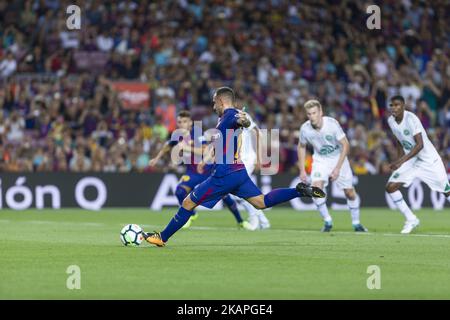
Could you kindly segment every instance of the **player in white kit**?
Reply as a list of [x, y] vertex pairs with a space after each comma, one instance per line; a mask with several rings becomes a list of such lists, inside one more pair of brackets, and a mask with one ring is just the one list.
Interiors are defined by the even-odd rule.
[[388, 125], [399, 142], [398, 146], [398, 150], [402, 156], [390, 165], [391, 170], [393, 171], [386, 186], [386, 190], [393, 201], [405, 217], [406, 221], [401, 232], [403, 234], [408, 234], [419, 225], [420, 221], [410, 209], [404, 200], [402, 194], [399, 190], [402, 186], [408, 187], [416, 177], [425, 183], [433, 190], [444, 193], [450, 203], [450, 186], [445, 167], [439, 154], [429, 139], [418, 117], [413, 113], [405, 110], [405, 99], [401, 96], [395, 96], [391, 98], [390, 108], [392, 114], [388, 119]]
[[[311, 177], [311, 184], [322, 189], [328, 185], [328, 180], [335, 181], [338, 187], [344, 190], [351, 216], [353, 229], [357, 232], [367, 232], [367, 230], [360, 222], [360, 200], [353, 186], [353, 174], [347, 156], [350, 146], [345, 134], [337, 120], [331, 117], [323, 116], [323, 111], [320, 102], [316, 100], [309, 100], [304, 105], [308, 119], [301, 127], [299, 139], [298, 152], [300, 175], [300, 179], [305, 182], [307, 181], [307, 174], [305, 168], [306, 145], [311, 144], [314, 150]], [[326, 198], [315, 198], [314, 201], [324, 221], [323, 232], [329, 232], [332, 228], [332, 219], [328, 211], [326, 203]]]
[[[243, 128], [242, 133], [242, 143], [240, 151], [240, 156], [241, 160], [244, 164], [249, 177], [251, 177], [258, 162], [260, 148], [259, 144], [262, 140], [260, 138], [260, 132], [258, 127], [248, 113], [246, 113], [247, 117], [250, 121], [251, 125], [247, 128]], [[247, 201], [244, 201], [239, 198], [232, 196], [234, 200], [236, 200], [242, 205], [249, 214], [249, 218], [248, 220], [253, 230], [270, 228], [270, 223], [262, 210], [257, 209]], [[245, 113], [246, 109], [244, 106], [243, 110]]]

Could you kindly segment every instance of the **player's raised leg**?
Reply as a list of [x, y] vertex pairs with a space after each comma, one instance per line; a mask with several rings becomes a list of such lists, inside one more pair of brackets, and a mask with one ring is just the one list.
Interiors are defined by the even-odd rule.
[[[327, 195], [321, 189], [314, 186], [311, 186], [304, 183], [298, 183], [296, 188], [281, 188], [275, 189], [270, 192], [266, 194], [261, 194], [257, 196], [250, 197], [245, 199], [250, 203], [257, 209], [263, 209], [275, 206], [282, 203], [293, 199], [299, 197], [323, 198]], [[253, 183], [250, 178], [246, 185], [254, 184]]]
[[206, 207], [211, 208], [226, 195], [230, 193], [245, 199], [258, 209], [264, 209], [298, 197], [322, 197], [326, 194], [320, 189], [300, 182], [295, 188], [284, 188], [276, 189], [263, 196], [261, 192], [249, 177], [245, 170], [241, 170], [230, 173], [226, 178], [222, 177], [211, 176], [196, 187], [183, 201], [182, 205], [166, 227], [162, 232], [147, 233], [143, 232], [143, 235], [147, 242], [159, 246], [164, 246], [171, 236], [177, 232], [188, 220], [198, 205], [202, 205]]
[[[238, 180], [240, 182], [234, 182], [232, 176], [229, 181], [233, 183], [222, 188], [213, 188], [218, 185], [213, 183], [209, 180], [216, 177], [209, 178], [194, 189], [183, 201], [182, 205], [166, 227], [162, 232], [147, 233], [143, 232], [144, 238], [150, 243], [160, 247], [164, 246], [168, 239], [184, 225], [192, 215], [196, 207], [201, 204], [211, 208], [223, 197], [223, 195], [228, 193], [231, 185], [231, 190], [235, 190], [234, 194], [240, 197], [258, 190], [260, 192], [248, 176], [244, 169], [235, 173], [244, 173], [247, 177], [243, 183]], [[261, 194], [245, 199], [255, 207], [259, 209], [267, 208], [298, 197], [324, 197], [325, 193], [321, 189], [307, 185], [303, 183], [299, 183], [295, 188], [282, 188], [273, 190], [265, 195]], [[251, 189], [247, 188], [252, 185]]]

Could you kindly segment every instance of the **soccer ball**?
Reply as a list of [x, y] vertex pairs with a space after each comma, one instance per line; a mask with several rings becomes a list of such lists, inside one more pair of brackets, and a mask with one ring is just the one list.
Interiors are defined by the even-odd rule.
[[143, 240], [142, 229], [141, 227], [135, 224], [129, 224], [125, 226], [124, 226], [120, 232], [120, 239], [122, 243], [126, 246], [137, 246], [141, 244]]

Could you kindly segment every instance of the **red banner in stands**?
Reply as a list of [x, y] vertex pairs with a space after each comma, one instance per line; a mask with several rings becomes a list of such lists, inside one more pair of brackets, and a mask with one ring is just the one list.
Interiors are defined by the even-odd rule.
[[150, 93], [148, 84], [139, 82], [112, 82], [112, 86], [118, 93], [118, 97], [122, 102], [125, 109], [130, 109], [137, 110], [148, 109], [150, 105]]

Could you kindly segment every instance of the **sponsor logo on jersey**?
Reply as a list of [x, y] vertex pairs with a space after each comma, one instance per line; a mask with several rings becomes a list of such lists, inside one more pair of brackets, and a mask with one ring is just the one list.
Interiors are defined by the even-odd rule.
[[327, 140], [331, 142], [333, 139], [334, 138], [330, 135], [326, 135], [325, 139], [326, 137], [326, 141]]
[[319, 150], [319, 154], [322, 155], [326, 155], [331, 153], [338, 149], [339, 149], [339, 147], [338, 145], [334, 146], [329, 145], [325, 145]]
[[410, 134], [409, 130], [405, 129], [403, 132], [405, 136], [406, 134], [406, 136]]
[[403, 140], [401, 141], [403, 142], [401, 142], [404, 148], [404, 149], [409, 150], [410, 150], [414, 147], [413, 146], [410, 142]]

